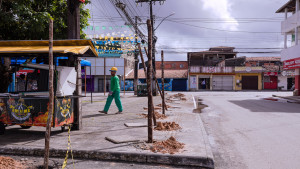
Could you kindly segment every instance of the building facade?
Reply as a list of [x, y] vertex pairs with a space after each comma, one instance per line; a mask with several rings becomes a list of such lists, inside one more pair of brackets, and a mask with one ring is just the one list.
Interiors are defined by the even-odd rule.
[[[283, 69], [286, 70], [294, 70], [295, 72], [294, 89], [295, 87], [295, 95], [300, 95], [300, 58], [299, 54], [300, 52], [300, 46], [299, 42], [300, 38], [299, 36], [300, 16], [299, 8], [300, 6], [300, 1], [298, 0], [289, 0], [289, 1], [276, 11], [276, 13], [284, 13], [284, 17], [285, 19], [281, 24], [281, 31], [284, 35], [284, 48], [281, 53], [281, 61], [283, 61]], [[288, 37], [290, 36], [292, 40], [291, 43], [288, 43]]]

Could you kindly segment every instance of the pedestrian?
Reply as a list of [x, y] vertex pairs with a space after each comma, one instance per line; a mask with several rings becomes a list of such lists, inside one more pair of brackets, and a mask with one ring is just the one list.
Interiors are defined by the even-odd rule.
[[204, 79], [201, 84], [202, 85], [202, 89], [206, 89], [206, 86], [205, 79]]
[[115, 114], [121, 114], [123, 110], [122, 105], [120, 98], [120, 89], [119, 80], [118, 76], [116, 76], [117, 69], [116, 67], [112, 67], [110, 71], [111, 73], [111, 77], [110, 90], [105, 106], [103, 111], [99, 111], [100, 113], [104, 113], [107, 114], [113, 99], [115, 99], [115, 102], [118, 108], [118, 112]]

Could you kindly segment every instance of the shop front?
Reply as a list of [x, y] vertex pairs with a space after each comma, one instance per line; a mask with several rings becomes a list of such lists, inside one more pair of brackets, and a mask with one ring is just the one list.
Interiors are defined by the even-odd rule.
[[263, 80], [264, 84], [263, 85], [264, 89], [269, 89], [274, 90], [278, 88], [278, 72], [266, 72], [262, 73], [264, 74]]
[[189, 86], [190, 90], [225, 90], [227, 91], [234, 90], [234, 75], [235, 77], [234, 68], [232, 67], [202, 67], [192, 66], [190, 69], [189, 82]]
[[283, 63], [284, 67], [283, 67], [285, 71], [290, 70], [294, 70], [295, 72], [295, 77], [294, 82], [291, 83], [294, 83], [292, 89], [292, 90], [296, 90], [295, 91], [294, 95], [300, 96], [300, 91], [299, 93], [300, 89], [300, 57], [298, 58], [287, 60], [286, 59]]
[[263, 68], [261, 67], [235, 67], [235, 74], [236, 72], [235, 79], [235, 89], [238, 90], [262, 90], [262, 74]]

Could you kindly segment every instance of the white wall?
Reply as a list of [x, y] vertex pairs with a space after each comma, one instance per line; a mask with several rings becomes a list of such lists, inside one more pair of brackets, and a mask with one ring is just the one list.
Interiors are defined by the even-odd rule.
[[278, 82], [279, 80], [278, 84], [278, 88], [279, 87], [283, 86], [284, 88], [281, 89], [283, 90], [287, 90], [287, 76], [280, 76], [282, 75], [278, 76]]

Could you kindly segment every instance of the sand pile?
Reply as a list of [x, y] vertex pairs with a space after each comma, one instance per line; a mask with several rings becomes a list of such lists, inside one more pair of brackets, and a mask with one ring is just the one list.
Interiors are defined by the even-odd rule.
[[177, 153], [178, 152], [182, 149], [184, 148], [184, 144], [179, 142], [172, 136], [170, 138], [164, 141], [161, 141], [153, 143], [153, 146], [150, 147], [150, 150], [153, 152], [160, 152], [164, 154], [166, 153], [173, 154]]
[[[159, 105], [155, 105], [158, 107], [162, 107], [162, 104], [157, 104]], [[171, 108], [173, 106], [167, 105], [166, 106], [167, 108]]]
[[24, 169], [27, 167], [23, 165], [19, 162], [9, 157], [6, 157], [0, 156], [0, 169]]
[[[159, 112], [155, 111], [155, 113], [154, 111], [156, 119], [166, 119], [167, 117], [167, 116], [159, 113]], [[140, 114], [142, 117], [147, 118], [148, 118], [148, 114]]]
[[153, 129], [160, 131], [169, 131], [178, 130], [182, 128], [179, 126], [180, 125], [174, 122], [157, 122], [157, 126]]
[[173, 99], [178, 99], [184, 101], [186, 101], [187, 100], [185, 95], [181, 93], [177, 93], [179, 94], [175, 94], [173, 95], [168, 97], [167, 100], [169, 100], [169, 101]]

